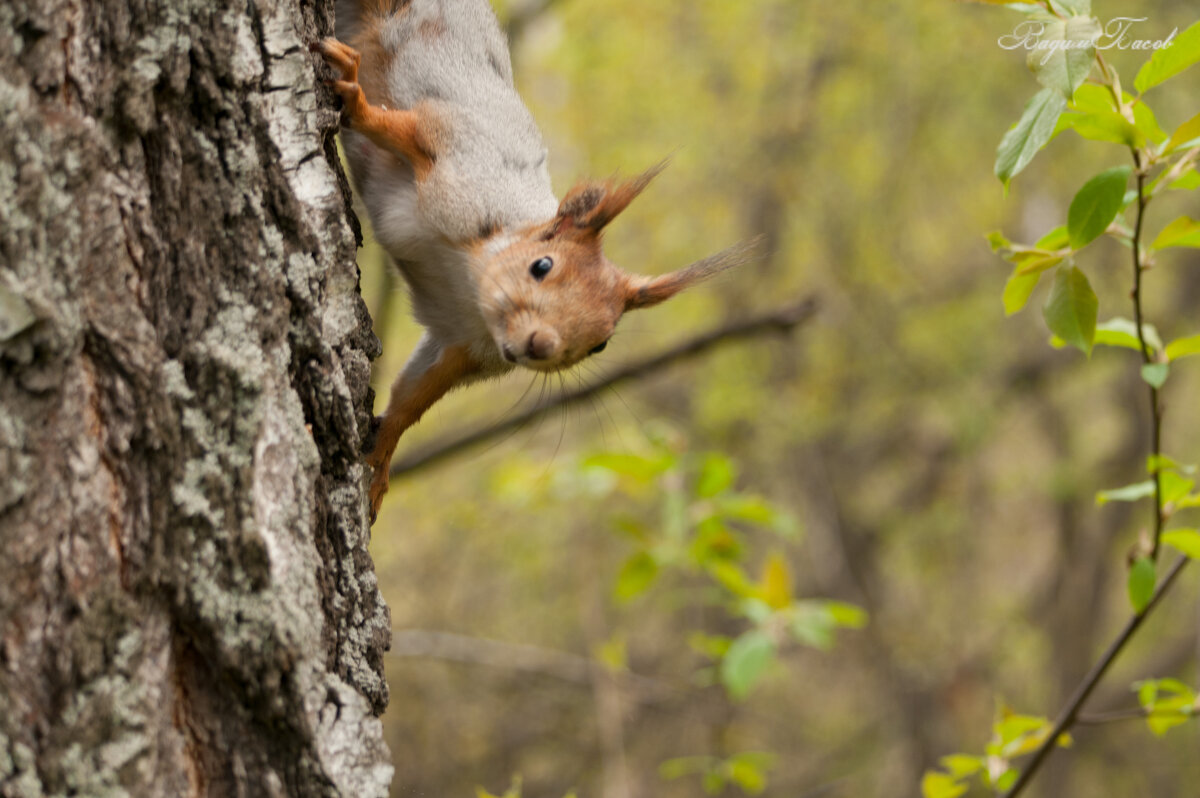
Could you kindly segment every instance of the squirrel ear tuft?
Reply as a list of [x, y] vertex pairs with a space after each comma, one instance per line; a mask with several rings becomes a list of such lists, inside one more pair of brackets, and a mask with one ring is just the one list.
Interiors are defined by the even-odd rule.
[[612, 181], [598, 182], [583, 182], [572, 188], [561, 201], [556, 219], [551, 225], [552, 235], [563, 235], [573, 230], [582, 235], [595, 236], [631, 203], [666, 166], [665, 160], [631, 180], [618, 183]]
[[751, 259], [758, 244], [757, 240], [742, 243], [676, 271], [655, 277], [632, 276], [627, 280], [625, 310], [641, 309], [661, 303], [683, 290], [728, 269], [739, 265]]

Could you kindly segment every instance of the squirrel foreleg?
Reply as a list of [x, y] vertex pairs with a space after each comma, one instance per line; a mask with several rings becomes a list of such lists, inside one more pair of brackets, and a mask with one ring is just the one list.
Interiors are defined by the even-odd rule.
[[313, 50], [320, 53], [328, 64], [340, 73], [340, 79], [333, 82], [333, 86], [343, 101], [346, 115], [351, 129], [361, 132], [379, 147], [400, 154], [411, 163], [419, 179], [423, 179], [433, 166], [435, 155], [427, 129], [429, 113], [419, 106], [415, 109], [389, 109], [368, 103], [358, 79], [358, 71], [362, 56], [358, 51], [333, 38], [328, 38], [311, 45]]

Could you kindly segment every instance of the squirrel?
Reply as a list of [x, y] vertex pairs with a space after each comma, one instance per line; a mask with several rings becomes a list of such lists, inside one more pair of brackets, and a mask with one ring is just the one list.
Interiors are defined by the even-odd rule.
[[340, 76], [331, 84], [343, 103], [343, 149], [353, 180], [379, 242], [407, 279], [415, 315], [426, 331], [393, 385], [367, 464], [374, 470], [369, 491], [371, 524], [388, 487], [388, 468], [400, 436], [449, 390], [522, 367], [540, 372], [561, 371], [604, 349], [623, 312], [652, 306], [744, 259], [740, 246], [656, 278], [627, 274], [605, 258], [601, 247], [603, 231], [663, 168], [661, 164], [628, 181], [580, 181], [559, 201], [552, 191], [541, 133], [515, 88], [507, 43], [488, 0], [338, 0], [336, 11], [337, 36], [311, 45]]

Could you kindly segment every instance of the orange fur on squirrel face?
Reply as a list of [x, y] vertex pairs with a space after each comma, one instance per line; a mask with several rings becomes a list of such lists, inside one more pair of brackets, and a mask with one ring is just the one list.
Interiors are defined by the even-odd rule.
[[624, 311], [659, 303], [704, 276], [679, 272], [653, 279], [629, 275], [610, 262], [602, 252], [602, 231], [648, 184], [661, 169], [661, 164], [632, 180], [620, 184], [588, 182], [576, 186], [562, 199], [557, 216], [546, 225], [533, 226], [512, 237], [500, 234], [481, 244], [478, 287], [483, 314], [498, 348], [506, 361], [539, 371], [554, 371], [568, 368], [606, 344]]

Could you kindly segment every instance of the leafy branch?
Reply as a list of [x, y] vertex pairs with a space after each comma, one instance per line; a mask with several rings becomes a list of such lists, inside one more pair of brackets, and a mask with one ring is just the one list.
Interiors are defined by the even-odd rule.
[[[1080, 721], [1080, 711], [1107, 671], [1192, 558], [1200, 557], [1200, 532], [1190, 529], [1164, 530], [1169, 520], [1180, 510], [1200, 506], [1193, 466], [1181, 464], [1162, 454], [1163, 408], [1160, 396], [1174, 361], [1200, 353], [1200, 334], [1164, 344], [1156, 329], [1146, 321], [1142, 281], [1160, 251], [1174, 247], [1200, 247], [1200, 223], [1182, 216], [1164, 228], [1150, 246], [1146, 246], [1145, 223], [1147, 207], [1159, 192], [1200, 188], [1194, 167], [1200, 147], [1200, 113], [1166, 136], [1143, 94], [1200, 61], [1200, 22], [1157, 50], [1135, 77], [1136, 97], [1123, 91], [1118, 74], [1095, 49], [1101, 22], [1091, 14], [1091, 0], [1047, 0], [1037, 5], [1007, 3], [1043, 24], [1041, 47], [1031, 50], [1027, 65], [1044, 88], [1027, 105], [1019, 122], [1003, 137], [994, 170], [1006, 187], [1050, 140], [1067, 129], [1085, 139], [1120, 144], [1130, 152], [1134, 165], [1110, 168], [1087, 181], [1071, 202], [1066, 223], [1031, 245], [1014, 244], [998, 232], [988, 236], [993, 250], [1014, 265], [1002, 298], [1008, 315], [1019, 312], [1028, 302], [1043, 273], [1056, 272], [1042, 312], [1056, 346], [1073, 346], [1090, 356], [1095, 345], [1127, 348], [1139, 352], [1141, 377], [1148, 385], [1150, 412], [1149, 480], [1098, 494], [1097, 502], [1153, 500], [1151, 532], [1134, 546], [1128, 577], [1128, 591], [1134, 614], [1069, 697], [1054, 723], [1027, 716], [1000, 717], [985, 758], [959, 754], [942, 759], [943, 770], [927, 772], [922, 787], [925, 798], [954, 798], [969, 790], [965, 781], [979, 773], [987, 786], [1012, 798], [1023, 792], [1056, 746], [1070, 744], [1069, 730]], [[1084, 271], [1075, 264], [1077, 254], [1104, 235], [1132, 249], [1134, 318], [1098, 321], [1099, 301]], [[1137, 685], [1145, 719], [1158, 734], [1186, 719], [1195, 710], [1196, 692], [1173, 680], [1150, 680]], [[1159, 552], [1164, 543], [1183, 552], [1158, 582]], [[1019, 771], [1011, 761], [1029, 753], [1031, 757]], [[1132, 209], [1132, 229], [1123, 218]]]

